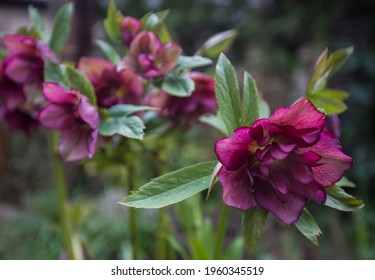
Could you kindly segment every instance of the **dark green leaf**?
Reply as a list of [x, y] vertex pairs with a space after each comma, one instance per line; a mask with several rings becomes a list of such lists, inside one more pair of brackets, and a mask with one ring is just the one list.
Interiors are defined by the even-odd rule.
[[241, 126], [251, 126], [259, 117], [260, 106], [259, 101], [259, 96], [256, 85], [255, 81], [249, 73], [245, 72], [244, 77], [243, 93], [242, 104], [242, 111]]
[[243, 212], [242, 220], [243, 234], [247, 251], [249, 255], [254, 248], [262, 233], [266, 222], [268, 211], [260, 207], [256, 207], [249, 210]]
[[98, 46], [107, 58], [110, 61], [115, 65], [116, 65], [121, 61], [121, 57], [120, 56], [114, 48], [113, 46], [112, 46], [108, 43], [102, 40], [96, 39], [98, 40], [95, 40], [96, 45]]
[[164, 90], [171, 95], [181, 97], [187, 97], [191, 95], [194, 90], [195, 86], [195, 84], [193, 80], [185, 75], [181, 74], [170, 73], [164, 77], [164, 80], [162, 84], [162, 89]]
[[142, 111], [153, 110], [158, 110], [158, 108], [147, 106], [140, 106], [129, 104], [118, 104], [108, 109], [108, 112], [110, 116], [128, 116], [134, 113]]
[[125, 115], [121, 116], [112, 116], [102, 119], [101, 119], [99, 127], [99, 133], [104, 136], [112, 136], [118, 134], [128, 138], [139, 139], [143, 139], [144, 135], [144, 131], [145, 127], [143, 121], [137, 116], [130, 116]]
[[317, 238], [322, 233], [318, 225], [313, 217], [305, 207], [299, 219], [295, 224], [295, 225], [299, 231], [309, 239], [313, 244], [318, 245], [319, 245]]
[[328, 115], [331, 114], [339, 114], [345, 111], [347, 108], [346, 104], [342, 101], [349, 97], [349, 93], [342, 91], [329, 89], [325, 89], [314, 94], [308, 96], [309, 100], [314, 104], [314, 106]]
[[60, 67], [60, 66], [56, 64], [48, 59], [47, 59], [44, 64], [44, 80], [47, 82], [55, 82], [59, 84], [61, 86], [67, 89], [71, 88], [70, 87], [70, 84]]
[[59, 54], [67, 39], [70, 27], [72, 17], [73, 13], [73, 3], [67, 3], [58, 10], [55, 17], [53, 22], [52, 33], [49, 41], [49, 45], [52, 50], [57, 54]]
[[221, 32], [214, 35], [208, 39], [198, 51], [198, 53], [211, 57], [216, 57], [220, 55], [220, 53], [224, 52], [230, 48], [235, 38], [237, 37], [238, 33], [236, 30], [230, 30], [222, 32]]
[[331, 72], [329, 76], [330, 77], [338, 71], [345, 63], [354, 51], [354, 46], [353, 48], [352, 46], [347, 48], [338, 50], [332, 53], [329, 58], [327, 62], [332, 63], [332, 68]]
[[28, 8], [28, 12], [32, 25], [34, 29], [37, 33], [40, 38], [44, 39], [44, 25], [43, 20], [40, 14], [39, 13], [38, 9], [34, 8], [31, 4]]
[[176, 68], [177, 70], [192, 69], [205, 66], [213, 64], [211, 59], [200, 56], [181, 56], [183, 55], [179, 56]]
[[236, 128], [240, 127], [241, 121], [241, 112], [240, 97], [239, 88], [236, 75], [235, 69], [225, 55], [221, 54], [218, 61], [216, 68], [215, 78], [216, 98], [218, 102], [219, 108], [219, 112], [224, 122], [228, 132], [230, 137]]
[[225, 135], [228, 136], [228, 134], [227, 130], [223, 121], [219, 115], [207, 114], [203, 115], [199, 118], [199, 121], [212, 127], [215, 128], [221, 132]]
[[330, 187], [325, 189], [327, 194], [327, 199], [325, 203], [327, 206], [343, 211], [354, 211], [360, 209], [364, 207], [364, 203], [351, 195], [347, 193], [340, 187], [336, 185], [334, 185]]
[[86, 76], [81, 72], [70, 66], [64, 66], [64, 72], [68, 80], [71, 87], [72, 88], [76, 89], [82, 94], [86, 96], [95, 107], [96, 104], [96, 97], [93, 86], [92, 85]]
[[142, 186], [139, 190], [120, 201], [120, 204], [127, 206], [139, 208], [160, 208], [181, 201], [194, 195], [208, 188], [212, 172], [217, 162], [215, 160], [210, 162], [205, 162], [186, 167], [170, 173], [161, 176], [152, 180], [148, 183]]
[[114, 0], [110, 0], [110, 1], [107, 12], [107, 17], [104, 21], [104, 24], [105, 30], [108, 36], [112, 41], [116, 43], [120, 43], [122, 35], [121, 34], [121, 29], [120, 25], [122, 20], [124, 16], [122, 15], [120, 11], [117, 10], [116, 4]]

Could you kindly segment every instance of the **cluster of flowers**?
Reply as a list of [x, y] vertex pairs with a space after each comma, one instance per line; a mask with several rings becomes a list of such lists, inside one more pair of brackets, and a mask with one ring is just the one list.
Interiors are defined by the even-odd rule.
[[3, 43], [7, 51], [7, 55], [0, 65], [0, 120], [6, 121], [11, 130], [19, 130], [29, 133], [39, 124], [49, 129], [60, 131], [59, 150], [61, 158], [65, 161], [79, 160], [93, 157], [97, 146], [99, 136], [98, 131], [101, 109], [108, 109], [115, 105], [121, 104], [146, 105], [159, 108], [158, 113], [167, 117], [173, 125], [181, 124], [188, 125], [196, 121], [201, 114], [208, 113], [214, 113], [217, 109], [214, 88], [214, 78], [200, 72], [189, 72], [184, 74], [194, 81], [195, 88], [191, 95], [187, 97], [172, 96], [160, 88], [161, 83], [166, 75], [174, 71], [179, 57], [182, 53], [182, 48], [175, 42], [161, 43], [156, 33], [142, 29], [141, 21], [131, 17], [124, 17], [120, 23], [123, 47], [128, 49], [127, 55], [116, 65], [103, 58], [93, 57], [81, 57], [77, 64], [77, 69], [86, 75], [94, 88], [97, 104], [91, 104], [89, 99], [75, 88], [65, 88], [56, 82], [44, 82], [44, 65], [47, 59], [58, 64], [56, 56], [46, 44], [35, 38], [23, 35], [8, 35], [2, 38]]

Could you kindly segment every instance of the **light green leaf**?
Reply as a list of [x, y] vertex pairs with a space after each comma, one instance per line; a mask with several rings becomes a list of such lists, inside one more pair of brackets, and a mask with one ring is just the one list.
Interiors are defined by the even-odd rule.
[[39, 13], [38, 9], [34, 8], [31, 4], [28, 8], [28, 12], [30, 20], [35, 31], [36, 32], [37, 32], [39, 39], [40, 37], [43, 41], [45, 39], [44, 32], [44, 23], [42, 18], [40, 14]]
[[241, 121], [241, 113], [240, 96], [236, 73], [234, 68], [230, 62], [223, 53], [221, 54], [216, 67], [215, 80], [216, 98], [218, 102], [220, 115], [222, 118], [227, 129], [229, 136], [231, 136], [233, 132], [236, 128], [240, 127]]
[[165, 76], [162, 85], [162, 89], [164, 90], [171, 95], [181, 97], [187, 97], [191, 95], [194, 90], [195, 86], [195, 84], [193, 80], [185, 75], [181, 74], [169, 73], [169, 74]]
[[221, 32], [214, 35], [209, 38], [197, 52], [197, 53], [211, 57], [216, 57], [220, 55], [220, 53], [224, 52], [230, 48], [238, 33], [236, 30], [230, 30], [222, 32]]
[[147, 14], [140, 20], [142, 25], [142, 29], [152, 31], [157, 34], [158, 38], [160, 39], [161, 43], [171, 42], [172, 40], [171, 36], [164, 22], [165, 18], [169, 15], [169, 10], [165, 10], [157, 13], [149, 13]]
[[300, 232], [304, 235], [314, 244], [318, 246], [319, 244], [317, 238], [322, 233], [318, 225], [313, 217], [310, 213], [305, 207], [299, 219], [295, 224], [295, 225]]
[[219, 115], [209, 114], [205, 114], [201, 116], [200, 115], [199, 121], [212, 127], [215, 128], [221, 132], [225, 135], [228, 136], [228, 134], [227, 130], [223, 121]]
[[118, 116], [120, 115], [116, 115], [101, 119], [99, 127], [99, 133], [104, 136], [112, 136], [118, 134], [128, 138], [139, 139], [139, 140], [143, 139], [144, 135], [144, 131], [145, 127], [143, 121], [137, 116], [130, 116], [126, 115]]
[[255, 81], [249, 73], [245, 72], [244, 77], [243, 93], [242, 104], [242, 109], [241, 126], [252, 126], [253, 122], [259, 119], [260, 110], [259, 97]]
[[243, 212], [242, 220], [243, 234], [245, 242], [245, 246], [247, 250], [248, 254], [250, 254], [254, 248], [262, 233], [267, 219], [268, 211], [260, 207], [256, 207], [249, 210]]
[[86, 96], [95, 107], [96, 105], [96, 97], [93, 86], [92, 85], [86, 76], [86, 75], [81, 72], [70, 66], [65, 65], [63, 66], [64, 72], [69, 82], [71, 88], [77, 89], [80, 93]]
[[270, 107], [269, 106], [267, 102], [262, 98], [260, 98], [259, 101], [259, 106], [260, 104], [259, 110], [260, 108], [259, 117], [260, 118], [269, 118], [271, 113]]
[[47, 82], [55, 82], [59, 84], [61, 86], [67, 89], [71, 88], [70, 87], [70, 84], [59, 65], [56, 64], [48, 59], [47, 58], [44, 64], [44, 81]]
[[331, 54], [328, 60], [328, 63], [332, 63], [332, 69], [330, 74], [329, 77], [333, 77], [331, 76], [336, 73], [345, 63], [352, 54], [354, 50], [354, 47], [352, 46], [347, 48], [341, 49], [336, 51]]
[[345, 111], [347, 108], [346, 104], [342, 101], [349, 97], [349, 95], [347, 92], [336, 90], [330, 89], [326, 89], [309, 96], [308, 95], [308, 99], [314, 104], [314, 106], [328, 115], [331, 114], [339, 114]]
[[96, 45], [98, 46], [107, 58], [110, 61], [115, 65], [116, 65], [121, 61], [121, 57], [120, 56], [115, 49], [115, 48], [108, 43], [102, 40], [96, 39], [98, 40], [95, 40]]
[[2, 61], [7, 55], [7, 50], [5, 50], [5, 49], [0, 47], [0, 61]]
[[218, 162], [217, 163], [211, 175], [210, 182], [206, 198], [206, 200], [208, 199], [211, 192], [213, 188], [213, 187], [217, 180], [217, 176], [222, 166], [222, 163]]
[[112, 41], [116, 43], [120, 43], [121, 41], [121, 30], [120, 23], [124, 16], [122, 15], [120, 11], [117, 10], [116, 2], [114, 0], [110, 0], [110, 1], [107, 12], [107, 17], [104, 21], [104, 27], [107, 35]]
[[178, 61], [176, 67], [177, 70], [192, 69], [205, 66], [213, 64], [211, 59], [200, 56], [181, 56], [183, 55], [179, 56]]
[[355, 184], [346, 177], [342, 177], [342, 179], [334, 185], [336, 185], [340, 187], [344, 187], [355, 188], [356, 186]]
[[49, 42], [49, 45], [52, 50], [57, 54], [59, 54], [67, 39], [69, 31], [73, 13], [73, 3], [67, 3], [59, 9], [55, 16], [53, 23], [52, 32]]
[[340, 187], [336, 185], [334, 185], [330, 187], [325, 189], [327, 194], [327, 198], [325, 204], [327, 206], [343, 211], [354, 211], [360, 209], [364, 207], [364, 203], [351, 195], [347, 193]]
[[187, 167], [178, 170], [161, 176], [152, 180], [143, 186], [137, 191], [133, 193], [121, 201], [120, 204], [131, 207], [142, 208], [160, 208], [181, 201], [194, 195], [208, 188], [212, 172], [217, 162], [215, 161], [210, 161], [197, 164]]
[[141, 106], [129, 104], [118, 104], [108, 109], [108, 114], [109, 112], [110, 116], [128, 116], [134, 113], [142, 111], [157, 110], [158, 110], [158, 108], [147, 106]]

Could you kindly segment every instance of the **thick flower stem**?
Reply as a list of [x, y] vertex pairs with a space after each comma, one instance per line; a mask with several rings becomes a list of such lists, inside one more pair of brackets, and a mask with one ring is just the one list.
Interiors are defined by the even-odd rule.
[[222, 250], [227, 226], [227, 222], [229, 217], [230, 209], [231, 208], [223, 204], [221, 211], [219, 224], [218, 227], [215, 243], [214, 254], [214, 259], [218, 260], [222, 258]]
[[60, 216], [60, 222], [61, 232], [66, 252], [67, 256], [71, 260], [77, 259], [74, 250], [72, 232], [71, 223], [69, 214], [66, 202], [66, 186], [63, 167], [61, 160], [57, 153], [57, 134], [52, 132], [52, 146], [53, 161], [57, 191], [59, 212]]

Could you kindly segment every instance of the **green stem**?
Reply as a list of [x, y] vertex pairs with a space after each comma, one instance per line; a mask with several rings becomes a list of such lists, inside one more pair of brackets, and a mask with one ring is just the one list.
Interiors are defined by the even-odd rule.
[[230, 209], [229, 207], [223, 204], [221, 211], [219, 224], [218, 227], [215, 244], [214, 257], [215, 260], [221, 259], [222, 250], [227, 226], [228, 216], [229, 218]]
[[156, 259], [162, 260], [166, 260], [168, 254], [167, 250], [166, 233], [166, 226], [168, 222], [167, 220], [168, 218], [166, 211], [166, 208], [162, 208], [160, 209], [159, 210], [158, 231], [158, 237], [156, 251]]
[[66, 202], [66, 196], [67, 198], [66, 191], [66, 186], [63, 167], [61, 160], [57, 153], [57, 143], [58, 141], [56, 133], [52, 133], [52, 144], [53, 160], [55, 176], [57, 191], [58, 199], [58, 203], [60, 218], [60, 223], [63, 241], [64, 241], [65, 249], [69, 259], [72, 260], [76, 259], [76, 256], [74, 250], [71, 225], [70, 218], [67, 207]]

